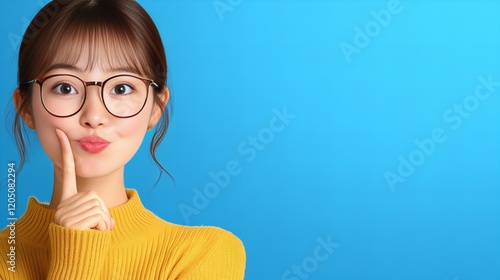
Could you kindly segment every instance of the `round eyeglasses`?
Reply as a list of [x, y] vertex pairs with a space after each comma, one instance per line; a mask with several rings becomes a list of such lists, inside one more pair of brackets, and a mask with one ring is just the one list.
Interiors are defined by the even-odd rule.
[[124, 74], [113, 76], [101, 82], [97, 81], [92, 81], [86, 82], [73, 75], [67, 74], [57, 74], [29, 81], [23, 84], [37, 83], [40, 87], [40, 94], [42, 103], [47, 112], [58, 117], [69, 117], [75, 115], [82, 109], [86, 99], [88, 86], [97, 86], [101, 87], [101, 99], [107, 111], [115, 117], [124, 118], [132, 117], [140, 113], [146, 104], [149, 93], [149, 86], [160, 88], [153, 80], [142, 78], [132, 75]]

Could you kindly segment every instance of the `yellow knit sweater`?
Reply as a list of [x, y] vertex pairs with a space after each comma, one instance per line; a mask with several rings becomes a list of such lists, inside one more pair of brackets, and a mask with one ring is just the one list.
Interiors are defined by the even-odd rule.
[[[222, 280], [243, 279], [246, 259], [243, 244], [238, 238], [229, 232], [215, 227], [191, 227], [178, 225], [166, 222], [144, 208], [136, 191], [132, 189], [125, 189], [129, 198], [127, 203], [110, 209], [111, 216], [117, 221], [113, 231], [85, 230], [74, 230], [57, 225], [53, 222], [55, 211], [48, 208], [48, 204], [40, 203], [35, 197], [30, 197], [25, 214], [16, 221], [14, 230], [8, 227], [0, 232], [0, 248], [1, 260], [0, 279], [72, 279], [131, 279], [135, 280], [156, 279], [213, 279]], [[15, 246], [15, 267], [9, 270], [12, 264], [8, 262], [11, 257], [11, 246]], [[15, 244], [7, 237], [15, 233]]]

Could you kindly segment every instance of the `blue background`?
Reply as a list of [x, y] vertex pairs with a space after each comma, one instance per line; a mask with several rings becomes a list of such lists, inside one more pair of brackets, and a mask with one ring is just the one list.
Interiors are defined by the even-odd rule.
[[[151, 134], [127, 168], [127, 187], [138, 189], [145, 206], [167, 221], [192, 225], [215, 225], [230, 230], [243, 240], [247, 253], [246, 279], [426, 279], [431, 280], [500, 279], [500, 86], [482, 87], [481, 77], [500, 83], [500, 2], [496, 1], [262, 1], [236, 0], [203, 1], [139, 1], [156, 22], [165, 44], [169, 69], [168, 81], [173, 97], [174, 112], [168, 133], [157, 154], [175, 179], [176, 185], [165, 175], [153, 189], [159, 172], [147, 153]], [[10, 96], [16, 85], [18, 43], [10, 39], [22, 35], [27, 24], [45, 1], [2, 2], [0, 107], [12, 107]], [[29, 161], [17, 179], [17, 202], [19, 216], [24, 211], [28, 197], [33, 194], [43, 201], [50, 200], [52, 173], [51, 164], [33, 137]], [[6, 177], [7, 163], [19, 160], [10, 132], [11, 122], [2, 122], [2, 163]], [[216, 181], [210, 174], [224, 172], [228, 163], [238, 164], [238, 174], [230, 175], [228, 186], [214, 188]], [[7, 220], [7, 189], [3, 187], [0, 203], [0, 218]], [[284, 122], [276, 120], [276, 111], [294, 115]], [[182, 215], [180, 207], [196, 209], [196, 214]], [[327, 251], [321, 244], [329, 240], [334, 246]], [[387, 174], [400, 179], [388, 183]], [[352, 54], [342, 51], [348, 45]], [[259, 142], [250, 144], [253, 136]], [[432, 138], [436, 130], [442, 134]]]

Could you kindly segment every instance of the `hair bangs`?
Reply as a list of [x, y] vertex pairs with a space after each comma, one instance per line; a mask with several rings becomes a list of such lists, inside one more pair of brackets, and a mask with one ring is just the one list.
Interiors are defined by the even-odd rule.
[[[44, 72], [37, 75], [44, 75], [54, 64], [65, 64], [74, 66], [80, 63], [84, 60], [84, 71], [91, 71], [96, 68], [100, 68], [104, 71], [125, 71], [135, 73], [152, 79], [152, 73], [148, 73], [146, 64], [148, 60], [143, 43], [139, 40], [130, 24], [122, 20], [115, 20], [111, 17], [87, 17], [83, 15], [79, 17], [71, 17], [67, 18], [64, 24], [54, 25], [55, 28], [44, 34], [46, 38], [50, 38], [50, 42], [42, 63], [45, 67]], [[64, 25], [64, 29], [58, 27]]]

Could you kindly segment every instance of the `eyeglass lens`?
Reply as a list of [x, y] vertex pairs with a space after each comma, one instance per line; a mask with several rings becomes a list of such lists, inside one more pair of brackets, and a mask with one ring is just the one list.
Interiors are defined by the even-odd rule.
[[[143, 107], [147, 97], [149, 86], [142, 80], [136, 77], [126, 76], [116, 76], [106, 81], [102, 88], [102, 96], [103, 102], [107, 110], [112, 114], [119, 117], [127, 117], [137, 114]], [[74, 114], [80, 110], [85, 102], [86, 88], [85, 84], [78, 78], [71, 76], [60, 75], [51, 77], [42, 82], [42, 100], [46, 109], [51, 113], [58, 116], [69, 116]], [[86, 89], [91, 91], [92, 84]]]

